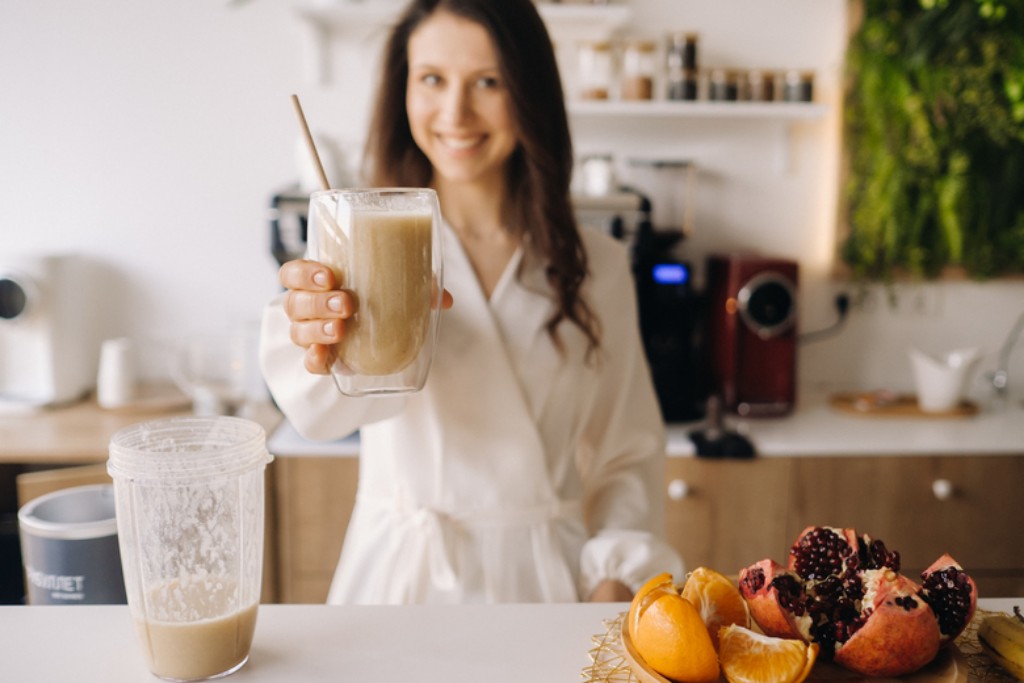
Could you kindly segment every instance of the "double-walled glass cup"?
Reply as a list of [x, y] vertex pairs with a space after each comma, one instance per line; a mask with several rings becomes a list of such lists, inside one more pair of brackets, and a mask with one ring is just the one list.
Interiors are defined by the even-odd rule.
[[108, 468], [114, 483], [117, 530], [128, 605], [151, 673], [161, 678], [180, 682], [222, 677], [237, 670], [248, 661], [261, 591], [264, 527], [264, 469], [270, 458], [265, 447], [265, 433], [258, 424], [236, 417], [214, 416], [159, 419], [125, 428], [111, 438]]
[[355, 303], [354, 315], [345, 321], [344, 337], [336, 346], [336, 359], [331, 372], [341, 392], [351, 396], [406, 393], [421, 390], [428, 376], [437, 334], [443, 289], [443, 267], [440, 213], [436, 193], [428, 188], [380, 188], [325, 190], [311, 194], [308, 221], [308, 257], [331, 268], [338, 287], [352, 293]]

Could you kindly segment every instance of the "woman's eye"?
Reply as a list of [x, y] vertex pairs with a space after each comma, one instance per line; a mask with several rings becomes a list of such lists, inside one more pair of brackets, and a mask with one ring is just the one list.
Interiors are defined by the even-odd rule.
[[439, 76], [435, 74], [424, 74], [420, 79], [423, 84], [429, 86], [435, 86], [440, 84], [441, 80]]
[[477, 87], [484, 89], [490, 89], [497, 88], [499, 84], [497, 77], [480, 77], [476, 82]]

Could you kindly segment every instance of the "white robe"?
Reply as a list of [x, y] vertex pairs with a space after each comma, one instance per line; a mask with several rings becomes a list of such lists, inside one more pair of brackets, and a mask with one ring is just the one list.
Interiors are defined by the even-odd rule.
[[291, 344], [281, 296], [266, 308], [261, 337], [261, 365], [273, 397], [295, 428], [308, 439], [335, 439], [361, 429], [358, 495], [327, 602], [338, 604], [382, 604], [433, 602], [563, 602], [584, 599], [602, 578], [618, 579], [635, 589], [656, 572], [683, 573], [679, 555], [664, 542], [664, 429], [639, 337], [634, 286], [625, 247], [604, 234], [583, 230], [591, 271], [583, 292], [601, 324], [601, 352], [594, 365], [583, 364], [587, 339], [573, 323], [561, 322], [559, 331], [566, 353], [561, 357], [544, 326], [555, 306], [542, 266], [517, 251], [488, 301], [454, 232], [444, 228], [444, 285], [454, 295], [454, 307], [443, 312], [433, 365], [424, 390], [404, 397], [351, 398], [341, 395], [330, 377], [310, 375], [303, 369], [303, 350]]

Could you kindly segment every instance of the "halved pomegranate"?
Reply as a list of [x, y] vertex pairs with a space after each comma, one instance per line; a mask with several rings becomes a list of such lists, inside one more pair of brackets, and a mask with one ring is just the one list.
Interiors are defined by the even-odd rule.
[[819, 644], [822, 656], [861, 674], [875, 676], [897, 676], [917, 670], [935, 657], [941, 645], [954, 639], [970, 621], [976, 605], [977, 591], [973, 581], [952, 558], [946, 554], [922, 574], [923, 586], [900, 574], [900, 554], [887, 548], [883, 542], [849, 529], [810, 526], [802, 532], [790, 549], [788, 570], [769, 558], [740, 571], [739, 586], [759, 627], [769, 635], [798, 638]]

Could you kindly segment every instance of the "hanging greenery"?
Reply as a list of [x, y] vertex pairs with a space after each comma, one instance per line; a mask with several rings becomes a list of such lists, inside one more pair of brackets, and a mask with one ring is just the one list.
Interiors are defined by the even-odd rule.
[[952, 265], [979, 279], [1024, 271], [1024, 0], [864, 0], [863, 22], [852, 37], [847, 54], [849, 73], [845, 113], [845, 145], [850, 169], [846, 191], [849, 232], [842, 245], [842, 259], [861, 280], [890, 281], [899, 273], [932, 279]]

